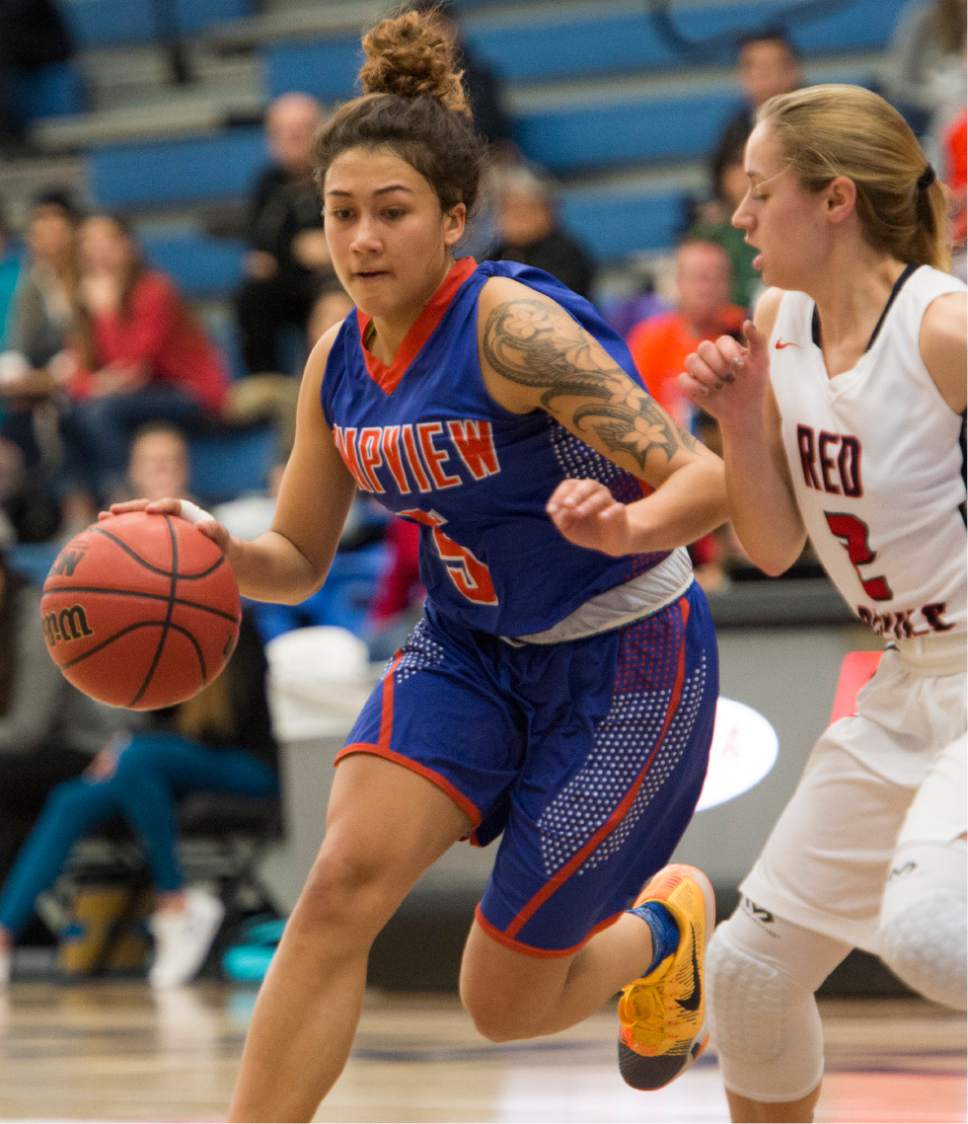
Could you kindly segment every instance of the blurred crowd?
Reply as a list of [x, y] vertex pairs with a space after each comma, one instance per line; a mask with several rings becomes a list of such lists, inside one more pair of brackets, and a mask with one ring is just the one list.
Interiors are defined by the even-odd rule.
[[[292, 438], [299, 370], [314, 341], [353, 310], [331, 270], [312, 167], [312, 141], [328, 109], [306, 93], [290, 93], [271, 102], [264, 118], [269, 161], [252, 188], [244, 221], [248, 251], [232, 306], [243, 371], [234, 373], [189, 299], [145, 257], [137, 232], [122, 215], [103, 213], [54, 182], [33, 197], [17, 230], [6, 225], [0, 204], [0, 773], [21, 778], [0, 785], [14, 805], [1, 816], [0, 875], [4, 874], [51, 789], [80, 777], [96, 752], [117, 732], [117, 716], [81, 698], [47, 667], [33, 627], [37, 595], [16, 569], [17, 546], [61, 543], [116, 498], [192, 494], [192, 451], [198, 441], [255, 425], [274, 425], [278, 454], [263, 492], [222, 498], [214, 513], [235, 533], [254, 535], [270, 526], [278, 482]], [[628, 267], [623, 284], [604, 292], [580, 230], [569, 229], [562, 219], [557, 183], [516, 148], [504, 93], [494, 74], [466, 47], [456, 18], [444, 8], [437, 16], [460, 50], [476, 120], [492, 151], [484, 202], [469, 232], [467, 250], [479, 258], [509, 258], [548, 271], [598, 306], [627, 343], [649, 389], [680, 425], [717, 450], [716, 424], [682, 397], [677, 380], [684, 358], [703, 340], [740, 333], [759, 292], [751, 251], [729, 219], [746, 190], [742, 148], [761, 103], [806, 81], [797, 49], [782, 27], [759, 30], [737, 44], [737, 105], [709, 154], [707, 191], [683, 199], [681, 240], [670, 254]], [[416, 525], [386, 518], [366, 497], [357, 499], [328, 583], [303, 606], [249, 606], [248, 613], [261, 644], [304, 624], [337, 624], [363, 636], [374, 660], [390, 655], [419, 613], [421, 598]], [[965, 271], [965, 7], [962, 0], [910, 0], [901, 15], [883, 74], [871, 80], [907, 117], [951, 192], [957, 270]], [[8, 93], [14, 72], [71, 54], [71, 42], [55, 6], [0, 0], [0, 146], [6, 154], [30, 152], [29, 131], [15, 113]], [[728, 526], [691, 547], [698, 577], [708, 591], [720, 595], [753, 572]], [[56, 32], [38, 54], [35, 20], [42, 7]], [[35, 706], [40, 683], [71, 698]], [[808, 554], [794, 573], [813, 569]], [[42, 769], [35, 750], [46, 746]]]

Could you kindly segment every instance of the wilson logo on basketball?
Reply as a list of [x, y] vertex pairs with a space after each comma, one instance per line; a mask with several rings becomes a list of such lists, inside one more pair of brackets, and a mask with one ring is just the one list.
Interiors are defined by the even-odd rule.
[[48, 613], [44, 615], [42, 625], [48, 645], [53, 646], [61, 642], [71, 642], [94, 634], [88, 622], [83, 606], [75, 604], [57, 612]]

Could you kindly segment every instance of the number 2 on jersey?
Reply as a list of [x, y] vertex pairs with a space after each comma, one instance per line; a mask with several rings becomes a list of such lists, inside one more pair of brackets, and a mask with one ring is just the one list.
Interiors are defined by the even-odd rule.
[[869, 529], [867, 524], [852, 514], [824, 512], [830, 532], [842, 543], [867, 595], [873, 600], [880, 601], [890, 600], [894, 596], [886, 577], [882, 575], [866, 579], [860, 571], [860, 566], [873, 562], [877, 556], [868, 543]]
[[454, 585], [464, 597], [476, 604], [497, 605], [498, 601], [488, 567], [468, 549], [462, 546], [445, 534], [441, 529], [446, 520], [436, 512], [413, 509], [399, 512], [399, 514], [431, 528], [436, 549]]

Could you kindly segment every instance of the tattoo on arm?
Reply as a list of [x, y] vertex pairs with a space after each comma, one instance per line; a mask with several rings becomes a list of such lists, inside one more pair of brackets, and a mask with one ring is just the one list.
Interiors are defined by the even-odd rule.
[[620, 367], [608, 357], [605, 363], [595, 351], [592, 338], [565, 313], [541, 301], [522, 298], [504, 302], [492, 311], [484, 331], [483, 350], [487, 361], [497, 374], [522, 385], [543, 389], [540, 400], [543, 407], [576, 432], [593, 434], [601, 445], [613, 455], [625, 453], [642, 469], [651, 453], [661, 451], [669, 462], [682, 447], [695, 451], [698, 443], [662, 412], [651, 397]]

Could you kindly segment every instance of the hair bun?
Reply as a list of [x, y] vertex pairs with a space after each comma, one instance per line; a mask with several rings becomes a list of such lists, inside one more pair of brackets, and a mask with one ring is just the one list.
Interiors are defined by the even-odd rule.
[[376, 24], [362, 39], [366, 59], [358, 76], [364, 94], [387, 94], [409, 99], [427, 95], [435, 98], [448, 109], [470, 116], [470, 111], [461, 81], [462, 73], [456, 69], [454, 44], [434, 24], [433, 17], [415, 12], [409, 12], [400, 16], [387, 18]]

